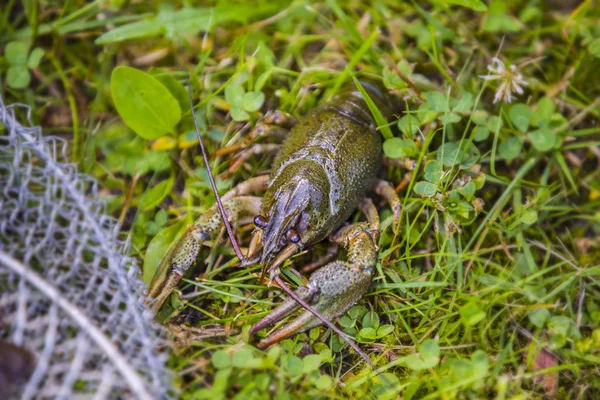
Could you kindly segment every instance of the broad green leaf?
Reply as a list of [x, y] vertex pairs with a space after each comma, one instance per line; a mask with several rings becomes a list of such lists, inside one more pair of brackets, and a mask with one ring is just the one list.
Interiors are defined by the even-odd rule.
[[443, 165], [447, 167], [451, 167], [455, 165], [460, 163], [462, 159], [462, 151], [459, 156], [459, 144], [452, 142], [442, 143], [437, 152], [437, 158]]
[[439, 361], [440, 352], [439, 347], [436, 341], [432, 339], [429, 339], [422, 343], [419, 349], [419, 353], [421, 357], [428, 366], [428, 368], [437, 365]]
[[[255, 2], [243, 2], [235, 3], [235, 7], [229, 2], [217, 2], [217, 5], [214, 9], [213, 17], [213, 22], [211, 26], [215, 26], [227, 21], [237, 21], [244, 25], [249, 23], [247, 22], [251, 20], [258, 20], [260, 16], [271, 16], [277, 12], [283, 10], [282, 5], [277, 2], [269, 2], [261, 3], [259, 7]], [[303, 3], [299, 3], [289, 8], [291, 12], [294, 8], [299, 9], [303, 9]], [[193, 25], [198, 21], [191, 20], [189, 24]], [[205, 8], [200, 10], [210, 10]]]
[[567, 336], [570, 327], [572, 323], [571, 319], [565, 316], [554, 316], [548, 319], [548, 331], [553, 335], [563, 336]]
[[488, 113], [486, 111], [482, 110], [474, 110], [472, 113], [472, 122], [478, 125], [486, 125], [488, 117]]
[[[444, 201], [443, 204], [448, 210], [452, 211], [454, 215], [464, 219], [468, 219], [470, 213], [473, 209], [473, 206], [469, 203], [465, 201], [458, 198], [452, 198]], [[454, 194], [457, 192], [452, 192], [450, 193]]]
[[460, 197], [456, 191], [452, 191], [447, 194], [447, 198], [444, 200], [443, 205], [448, 209], [452, 211], [456, 211], [458, 209], [460, 201], [461, 201]]
[[[372, 396], [366, 396], [367, 399], [388, 400], [392, 399], [399, 398], [398, 393], [399, 393], [397, 387], [401, 386], [400, 385], [400, 379], [396, 375], [392, 373], [388, 373], [384, 372], [376, 376], [373, 380], [375, 383], [371, 388]], [[407, 396], [402, 398], [409, 400]]]
[[273, 52], [269, 47], [264, 41], [260, 41], [256, 50], [255, 55], [257, 58], [263, 65], [267, 69], [271, 69], [274, 65], [275, 56]]
[[417, 10], [423, 17], [427, 22], [435, 28], [435, 35], [441, 38], [449, 38], [455, 41], [456, 37], [454, 32], [446, 27], [435, 17], [431, 13], [419, 6], [419, 3], [413, 2], [414, 5]]
[[224, 93], [226, 101], [234, 108], [239, 108], [242, 106], [245, 93], [245, 91], [241, 85], [242, 84], [234, 83], [236, 82], [232, 82], [225, 88]]
[[377, 337], [377, 332], [375, 328], [369, 327], [364, 327], [366, 328], [362, 328], [359, 332], [359, 336], [370, 341], [375, 340]]
[[40, 47], [37, 47], [31, 51], [31, 53], [27, 59], [27, 68], [32, 69], [37, 68], [40, 64], [41, 59], [44, 55], [44, 50], [39, 48]]
[[546, 152], [554, 148], [556, 141], [556, 136], [551, 129], [545, 126], [529, 134], [530, 139], [532, 144], [535, 149], [541, 152]]
[[[146, 151], [143, 155], [130, 161], [132, 161], [128, 169], [129, 173], [132, 175], [136, 173], [142, 175], [150, 171], [160, 172], [169, 169], [170, 161], [168, 152], [160, 151]], [[138, 145], [144, 145], [138, 142]]]
[[242, 85], [248, 81], [250, 76], [248, 71], [246, 70], [248, 69], [243, 69], [235, 74], [232, 79], [230, 83], [231, 84]]
[[474, 196], [476, 190], [476, 186], [475, 182], [471, 180], [471, 181], [467, 182], [464, 186], [457, 188], [458, 192], [462, 194], [467, 200], [472, 200]]
[[181, 237], [184, 232], [187, 221], [186, 220], [182, 220], [177, 223], [159, 232], [149, 243], [144, 257], [143, 272], [143, 281], [149, 286], [154, 276], [159, 273], [166, 273], [166, 271], [157, 271], [160, 263], [167, 253], [172, 244]]
[[469, 92], [463, 90], [462, 92], [461, 90], [461, 98], [457, 101], [452, 110], [456, 113], [465, 113], [470, 110], [473, 105], [473, 95]]
[[214, 26], [223, 24], [228, 21], [236, 21], [246, 25], [250, 19], [257, 19], [261, 16], [273, 15], [277, 11], [281, 9], [281, 5], [276, 2], [268, 2], [257, 7], [253, 2], [240, 3], [232, 7], [228, 2], [217, 2], [217, 6], [213, 8], [195, 8], [189, 7], [176, 11], [172, 12], [173, 16], [165, 14], [164, 19], [169, 21], [172, 26], [167, 25], [167, 36], [174, 37], [196, 35], [202, 31], [207, 31]]
[[144, 38], [156, 36], [164, 34], [166, 32], [166, 28], [156, 23], [154, 18], [151, 19], [133, 22], [116, 28], [102, 35], [95, 40], [95, 45], [104, 45], [122, 42], [128, 40]]
[[224, 294], [219, 294], [220, 299], [224, 302], [227, 303], [232, 302], [239, 301], [239, 299], [243, 299], [244, 294], [240, 289], [233, 287], [230, 288], [225, 290], [226, 292], [231, 294], [233, 296], [229, 296]]
[[166, 224], [168, 218], [165, 210], [164, 209], [160, 209], [156, 214], [155, 217], [155, 221], [158, 225], [162, 227], [163, 226]]
[[415, 193], [425, 197], [431, 197], [435, 195], [437, 191], [437, 186], [429, 182], [421, 181], [417, 182], [414, 188]]
[[264, 103], [265, 97], [264, 93], [257, 91], [253, 91], [244, 94], [242, 100], [242, 104], [245, 111], [250, 112], [254, 112], [260, 109]]
[[471, 357], [471, 362], [473, 369], [472, 373], [474, 376], [478, 376], [482, 378], [486, 376], [489, 370], [489, 361], [486, 353], [481, 350], [476, 350]]
[[515, 158], [520, 154], [522, 147], [521, 142], [518, 138], [514, 137], [510, 137], [505, 140], [499, 145], [498, 149], [498, 153], [503, 159], [507, 160], [511, 160]]
[[247, 348], [243, 348], [238, 350], [233, 353], [232, 360], [232, 366], [240, 368], [245, 368], [254, 360], [254, 356], [251, 350]]
[[419, 107], [417, 111], [417, 115], [419, 120], [421, 124], [426, 124], [433, 121], [437, 117], [438, 113], [437, 111], [432, 111], [430, 104], [426, 103], [422, 103]]
[[472, 9], [479, 12], [483, 12], [487, 11], [487, 7], [484, 3], [479, 0], [436, 0], [437, 3], [453, 5], [456, 5]]
[[515, 32], [522, 28], [516, 19], [509, 15], [508, 4], [502, 0], [492, 0], [489, 5], [489, 13], [483, 25], [483, 30], [486, 32]]
[[223, 350], [218, 350], [213, 353], [213, 354], [211, 358], [212, 364], [218, 369], [222, 369], [227, 368], [231, 366], [231, 356], [227, 351]]
[[442, 176], [443, 171], [442, 170], [442, 165], [439, 161], [435, 160], [431, 160], [427, 162], [424, 168], [424, 178], [428, 181], [432, 183], [438, 183]]
[[288, 375], [292, 377], [300, 375], [303, 371], [304, 366], [302, 361], [299, 357], [292, 355], [290, 355], [287, 360], [287, 363], [284, 363], [284, 367], [288, 374]]
[[460, 169], [468, 169], [472, 167], [480, 159], [481, 155], [479, 149], [475, 145], [471, 143], [465, 151], [464, 157], [460, 165]]
[[281, 354], [283, 350], [282, 347], [278, 346], [273, 346], [268, 349], [266, 356], [267, 361], [273, 363], [274, 363], [278, 360], [279, 360]]
[[122, 119], [132, 130], [145, 139], [152, 140], [172, 131], [181, 118], [181, 109], [178, 102], [171, 94], [168, 89], [152, 76], [142, 71], [129, 67], [121, 66], [114, 70], [111, 77], [111, 87], [114, 103]]
[[324, 390], [332, 386], [332, 379], [327, 375], [322, 375], [314, 382], [316, 387], [320, 390]]
[[532, 324], [538, 328], [543, 328], [546, 322], [552, 316], [549, 310], [544, 308], [540, 308], [532, 310], [527, 314], [528, 318]]
[[147, 211], [155, 207], [163, 201], [166, 196], [170, 193], [174, 183], [174, 178], [170, 178], [161, 182], [157, 185], [146, 191], [142, 198], [140, 202], [139, 207], [142, 211]]
[[381, 338], [386, 336], [390, 334], [394, 331], [394, 326], [390, 324], [380, 326], [377, 330], [377, 338]]
[[448, 99], [446, 95], [440, 92], [434, 92], [427, 92], [426, 95], [427, 103], [433, 111], [442, 112], [448, 112], [449, 108]]
[[459, 308], [459, 312], [464, 324], [468, 326], [472, 326], [476, 324], [485, 318], [485, 314], [474, 302], [470, 302]]
[[357, 305], [355, 306], [354, 306], [348, 310], [348, 314], [351, 319], [355, 320], [361, 317], [367, 313], [368, 311], [366, 307], [361, 305]]
[[476, 190], [480, 190], [483, 186], [484, 185], [486, 180], [486, 175], [484, 174], [482, 174], [479, 176], [472, 180], [475, 184]]
[[380, 324], [380, 320], [378, 314], [374, 312], [369, 312], [363, 316], [362, 326], [366, 328], [369, 327], [376, 329], [378, 328]]
[[207, 32], [219, 17], [218, 13], [211, 8], [197, 8], [187, 7], [177, 10], [172, 10], [167, 7], [163, 7], [156, 17], [156, 24], [164, 27], [166, 36], [173, 39], [183, 36], [191, 36], [196, 35], [201, 32]]
[[479, 125], [474, 128], [474, 130], [473, 137], [474, 141], [480, 142], [486, 140], [489, 136], [490, 132], [488, 128], [485, 126]]
[[224, 393], [227, 389], [229, 381], [234, 368], [228, 367], [216, 371], [212, 380], [210, 392], [205, 388], [204, 397], [201, 395], [203, 388], [195, 392], [198, 396], [198, 398], [206, 398], [211, 396], [207, 396], [208, 393], [212, 394], [215, 393]]
[[[181, 82], [174, 77], [172, 73], [162, 69], [157, 69], [150, 72], [151, 75], [155, 78], [167, 88], [173, 97], [177, 100], [181, 110], [184, 111], [189, 112], [191, 106], [190, 104], [187, 90]], [[198, 118], [200, 124], [205, 120], [202, 118]], [[193, 131], [194, 139], [195, 141], [195, 131]]]
[[302, 361], [303, 361], [303, 373], [307, 374], [311, 372], [316, 371], [320, 367], [321, 363], [322, 360], [320, 355], [316, 354], [311, 354], [306, 356], [305, 356]]
[[566, 345], [566, 337], [562, 335], [553, 335], [550, 339], [548, 346], [551, 350], [556, 350], [560, 349]]
[[519, 221], [523, 223], [524, 224], [530, 225], [534, 223], [538, 220], [538, 214], [536, 210], [530, 209], [528, 209], [523, 212], [523, 214], [519, 217]]
[[588, 45], [588, 51], [594, 56], [598, 58], [600, 58], [600, 38], [596, 38], [595, 40], [591, 41]]
[[44, 50], [40, 48], [37, 48], [33, 49], [28, 58], [27, 63], [27, 67], [30, 69], [34, 69], [38, 67], [41, 60], [44, 54]]
[[527, 132], [530, 123], [531, 117], [531, 111], [527, 105], [523, 104], [515, 104], [510, 107], [509, 112], [509, 116], [512, 123], [522, 132]]
[[407, 87], [406, 82], [396, 73], [389, 68], [385, 67], [382, 72], [383, 78], [383, 82], [386, 88], [394, 90], [402, 89]]
[[419, 125], [419, 121], [417, 117], [413, 115], [404, 115], [398, 122], [398, 127], [405, 135], [410, 136], [414, 135], [418, 130]]
[[149, 235], [155, 235], [159, 228], [157, 223], [154, 221], [147, 221], [144, 225], [146, 234]]
[[502, 128], [503, 124], [503, 123], [502, 119], [498, 116], [490, 116], [486, 123], [486, 127], [492, 132], [496, 132], [500, 130]]
[[230, 111], [231, 116], [233, 120], [238, 121], [244, 121], [249, 120], [250, 116], [244, 109], [237, 107], [232, 107]]
[[7, 44], [4, 50], [4, 55], [6, 60], [10, 65], [15, 66], [25, 66], [27, 62], [28, 53], [29, 45], [27, 42], [19, 41], [14, 41]]
[[533, 21], [533, 20], [542, 16], [542, 11], [540, 8], [533, 5], [529, 5], [525, 7], [524, 7], [522, 11], [519, 13], [519, 20], [525, 24], [529, 24], [528, 23]]
[[444, 124], [448, 124], [455, 123], [459, 122], [461, 120], [461, 116], [453, 112], [450, 112], [439, 117], [440, 121]]
[[383, 148], [385, 155], [391, 158], [415, 157], [419, 154], [419, 150], [414, 141], [410, 139], [391, 138], [384, 141]]
[[536, 125], [540, 127], [540, 123], [549, 122], [553, 114], [554, 114], [555, 106], [552, 98], [548, 97], [544, 97], [538, 101], [537, 105], [537, 109], [535, 113], [533, 113], [537, 123]]
[[443, 363], [444, 368], [447, 368], [451, 375], [458, 379], [467, 376], [471, 376], [473, 372], [473, 366], [471, 362], [467, 360], [451, 358], [447, 360]]
[[436, 341], [431, 339], [427, 339], [419, 348], [419, 355], [411, 354], [405, 358], [405, 362], [408, 367], [416, 371], [432, 368], [438, 364], [440, 360], [440, 356], [439, 347]]
[[269, 68], [258, 77], [256, 81], [255, 88], [255, 89], [260, 90], [261, 90], [270, 78], [273, 73], [273, 68]]
[[11, 65], [8, 69], [6, 77], [7, 82], [9, 86], [15, 89], [19, 89], [27, 87], [29, 85], [31, 77], [29, 70], [23, 65]]
[[473, 166], [478, 160], [480, 156], [480, 153], [477, 147], [471, 144], [468, 149], [465, 149], [466, 142], [464, 142], [462, 148], [459, 147], [459, 143], [451, 142], [446, 142], [437, 150], [437, 158], [444, 166], [451, 167], [457, 165], [459, 165], [461, 169], [467, 169]]
[[137, 39], [163, 35], [171, 38], [175, 38], [183, 36], [192, 36], [204, 31], [208, 31], [218, 20], [223, 21], [230, 19], [234, 16], [225, 12], [213, 12], [213, 8], [199, 8], [185, 7], [179, 10], [173, 10], [172, 8], [164, 6], [156, 16], [148, 19], [127, 24], [116, 28], [102, 35], [94, 42], [99, 45], [103, 45], [117, 43], [127, 40]]
[[339, 323], [342, 327], [346, 328], [350, 328], [354, 324], [354, 320], [348, 316], [343, 316], [339, 318]]

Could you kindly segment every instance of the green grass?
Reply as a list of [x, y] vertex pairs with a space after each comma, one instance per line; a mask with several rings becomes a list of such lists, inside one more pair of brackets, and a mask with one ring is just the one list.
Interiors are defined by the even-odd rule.
[[[132, 238], [131, 253], [145, 262], [144, 279], [150, 279], [160, 257], [182, 228], [215, 202], [201, 158], [184, 89], [185, 71], [190, 71], [198, 118], [210, 152], [245, 141], [242, 127], [275, 107], [300, 117], [336, 93], [355, 76], [381, 79], [397, 99], [396, 117], [386, 124], [376, 115], [382, 134], [386, 135], [385, 154], [391, 159], [381, 175], [398, 186], [403, 205], [399, 234], [392, 234], [392, 214], [383, 204], [379, 262], [370, 293], [337, 322], [368, 353], [382, 375], [378, 375], [328, 329], [316, 328], [262, 352], [254, 347], [248, 329], [282, 300], [280, 291], [259, 284], [260, 266], [239, 269], [227, 242], [205, 249], [195, 271], [187, 276], [159, 316], [171, 329], [174, 352], [170, 362], [183, 398], [339, 398], [366, 396], [370, 398], [597, 398], [600, 394], [600, 167], [600, 22], [600, 10], [596, 2], [474, 1], [396, 2], [392, 1], [292, 3], [221, 1], [213, 9], [201, 4], [126, 3], [74, 0], [61, 7], [44, 1], [37, 11], [12, 1], [0, 11], [0, 40], [5, 50], [9, 42], [28, 41], [13, 54], [4, 50], [0, 63], [4, 101], [31, 104], [33, 121], [70, 142], [71, 159], [100, 181], [110, 211], [123, 222], [123, 236]], [[148, 100], [147, 113], [123, 112], [116, 104], [133, 104], [133, 91], [111, 89], [111, 73], [118, 66], [130, 66], [150, 73], [172, 95]], [[510, 103], [493, 100], [500, 81], [483, 81], [494, 56], [517, 66], [528, 86]], [[267, 156], [254, 158], [230, 176], [224, 176], [232, 156], [212, 156], [218, 187], [223, 193], [239, 182], [267, 171], [273, 159]], [[293, 258], [283, 274], [293, 287], [302, 281], [289, 270], [325, 252], [325, 242], [312, 251]], [[144, 140], [124, 124], [132, 118], [151, 124], [156, 135]], [[181, 118], [161, 115], [168, 98], [170, 109], [181, 109]], [[38, 47], [45, 52], [39, 64], [26, 62]], [[9, 74], [30, 74], [30, 81], [6, 81]], [[240, 228], [244, 246], [252, 228]]]

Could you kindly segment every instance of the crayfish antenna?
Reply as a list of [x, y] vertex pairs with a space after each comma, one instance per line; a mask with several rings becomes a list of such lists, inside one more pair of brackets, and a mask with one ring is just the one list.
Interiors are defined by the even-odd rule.
[[[193, 99], [189, 71], [186, 75], [186, 82], [188, 94], [196, 135], [202, 152], [203, 160], [207, 170], [212, 189], [215, 195], [219, 211], [235, 253], [242, 264], [246, 263], [246, 258], [243, 256], [229, 220], [220, 195], [217, 189], [210, 163], [198, 125], [196, 115], [194, 111]], [[374, 371], [376, 368], [367, 355], [353, 340], [313, 307], [294, 293], [284, 281], [279, 276], [275, 276], [274, 281], [292, 298], [305, 309], [311, 313], [336, 333], [351, 347], [357, 352]]]
[[200, 145], [205, 166], [207, 170], [212, 189], [215, 195], [217, 204], [224, 224], [236, 255], [242, 262], [245, 260], [235, 237], [220, 195], [216, 186], [213, 173], [209, 162], [208, 157], [199, 129], [196, 115], [194, 111], [193, 100], [189, 74], [188, 72], [186, 75], [186, 83], [188, 90], [188, 94], [195, 130], [198, 141]]

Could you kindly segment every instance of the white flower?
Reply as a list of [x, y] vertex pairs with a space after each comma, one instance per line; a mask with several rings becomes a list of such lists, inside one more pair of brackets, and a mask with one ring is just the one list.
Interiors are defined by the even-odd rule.
[[496, 92], [494, 103], [501, 99], [508, 103], [512, 102], [512, 93], [513, 91], [518, 94], [523, 94], [523, 90], [522, 86], [526, 86], [529, 84], [523, 78], [522, 74], [518, 71], [516, 66], [512, 65], [507, 69], [502, 61], [495, 56], [492, 60], [492, 64], [487, 66], [488, 70], [492, 73], [489, 75], [478, 76], [486, 81], [493, 80], [500, 80], [501, 82]]

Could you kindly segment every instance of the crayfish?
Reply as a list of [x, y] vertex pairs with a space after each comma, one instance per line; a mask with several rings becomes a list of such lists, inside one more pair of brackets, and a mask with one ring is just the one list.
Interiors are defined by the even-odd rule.
[[[366, 293], [370, 285], [378, 257], [379, 217], [373, 202], [366, 195], [370, 190], [385, 199], [393, 209], [396, 228], [400, 213], [400, 201], [393, 187], [387, 182], [377, 178], [382, 160], [382, 138], [376, 130], [375, 121], [360, 90], [353, 86], [349, 86], [331, 100], [298, 121], [279, 111], [268, 114], [260, 125], [271, 124], [290, 130], [275, 159], [270, 177], [253, 178], [238, 185], [195, 221], [165, 255], [150, 286], [149, 297], [155, 298], [153, 308], [157, 311], [196, 259], [204, 242], [216, 239], [224, 227], [228, 229], [235, 250], [243, 265], [262, 263], [274, 281], [292, 296], [251, 328], [251, 334], [279, 321], [302, 306], [306, 311], [259, 343], [257, 347], [264, 348], [296, 333], [318, 326], [324, 322], [331, 327], [335, 327], [330, 321], [343, 314]], [[299, 251], [327, 238], [347, 250], [347, 261], [329, 261], [312, 274], [307, 284], [292, 292], [279, 277], [279, 269], [286, 260]], [[242, 256], [230, 227], [246, 217], [252, 218], [255, 226], [246, 257]], [[372, 82], [362, 82], [361, 86], [384, 116], [392, 116], [391, 98], [383, 88]], [[347, 220], [359, 208], [368, 221], [346, 224]], [[250, 195], [264, 188], [266, 182], [266, 190], [262, 198]], [[228, 223], [223, 223], [222, 215], [227, 215]]]

